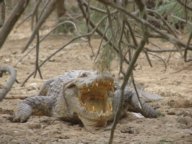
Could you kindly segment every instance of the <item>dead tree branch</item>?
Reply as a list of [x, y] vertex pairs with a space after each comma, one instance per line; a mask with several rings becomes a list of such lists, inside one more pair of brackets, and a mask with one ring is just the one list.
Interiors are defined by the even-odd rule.
[[2, 74], [8, 72], [10, 76], [6, 84], [5, 83], [5, 87], [4, 85], [0, 90], [0, 101], [2, 101], [6, 95], [11, 89], [13, 85], [16, 80], [16, 73], [15, 69], [11, 66], [0, 66], [0, 77], [1, 77], [4, 75]]
[[34, 38], [37, 33], [39, 29], [51, 13], [55, 7], [56, 1], [57, 0], [50, 0], [50, 1], [45, 11], [40, 18], [34, 29], [32, 34], [26, 45], [23, 49], [22, 52], [25, 52], [31, 43], [34, 39]]
[[27, 6], [29, 2], [29, 0], [19, 0], [17, 4], [13, 10], [12, 11], [10, 15], [6, 21], [5, 22], [3, 26], [0, 31], [0, 49], [1, 49], [6, 39], [11, 31], [15, 24], [22, 14]]

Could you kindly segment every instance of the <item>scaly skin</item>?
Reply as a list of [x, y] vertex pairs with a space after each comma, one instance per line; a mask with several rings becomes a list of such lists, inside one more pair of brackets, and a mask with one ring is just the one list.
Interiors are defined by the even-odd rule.
[[[45, 83], [37, 96], [30, 97], [21, 102], [16, 109], [13, 121], [23, 122], [27, 121], [29, 117], [33, 114], [40, 114], [44, 115], [53, 116], [66, 120], [73, 121], [81, 121], [85, 127], [89, 127], [106, 126], [107, 122], [112, 120], [116, 109], [119, 103], [120, 97], [120, 88], [115, 89], [114, 80], [110, 74], [106, 73], [103, 74], [92, 71], [73, 71], [49, 80]], [[139, 112], [145, 116], [150, 118], [157, 117], [158, 113], [151, 107], [142, 101], [143, 110], [140, 106], [136, 95], [127, 88], [126, 87], [124, 97], [125, 97], [123, 113], [131, 106], [133, 110]]]

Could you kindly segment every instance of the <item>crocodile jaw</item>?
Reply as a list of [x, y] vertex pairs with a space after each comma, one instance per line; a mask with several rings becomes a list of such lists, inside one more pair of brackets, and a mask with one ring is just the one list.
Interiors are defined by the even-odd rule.
[[83, 124], [87, 126], [94, 126], [98, 127], [105, 126], [108, 120], [110, 120], [112, 117], [112, 110], [113, 112], [112, 105], [112, 100], [113, 94], [112, 90], [113, 88], [113, 83], [111, 82], [100, 82], [96, 81], [98, 82], [93, 83], [92, 87], [88, 87], [81, 89], [80, 90], [79, 98], [81, 106], [83, 107], [83, 110], [80, 112], [79, 117]]
[[[71, 98], [73, 99], [73, 113], [76, 113], [83, 124], [86, 128], [91, 127], [100, 127], [105, 126], [108, 121], [112, 119], [113, 112], [112, 103], [113, 96], [114, 92], [114, 84], [112, 76], [111, 76], [107, 74], [102, 74], [104, 75], [93, 75], [89, 77], [86, 77], [86, 80], [82, 78], [77, 79], [71, 83], [67, 86], [68, 88], [72, 87], [77, 90], [76, 91], [75, 98]], [[74, 106], [74, 102], [75, 100], [75, 104]]]

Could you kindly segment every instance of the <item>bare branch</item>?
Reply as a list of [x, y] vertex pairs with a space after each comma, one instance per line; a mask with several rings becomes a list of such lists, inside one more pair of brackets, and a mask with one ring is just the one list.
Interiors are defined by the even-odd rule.
[[51, 13], [55, 7], [56, 1], [57, 0], [50, 0], [50, 1], [45, 12], [44, 12], [36, 25], [32, 34], [26, 45], [23, 49], [22, 52], [25, 52], [33, 40], [38, 31], [41, 26], [45, 21]]
[[1, 49], [4, 43], [8, 36], [15, 24], [22, 14], [27, 6], [29, 2], [29, 0], [19, 0], [17, 4], [13, 10], [12, 11], [9, 17], [5, 22], [3, 26], [0, 31], [0, 49]]
[[0, 78], [3, 74], [4, 73], [8, 72], [10, 76], [6, 84], [5, 85], [1, 90], [0, 88], [0, 101], [2, 101], [6, 95], [11, 89], [13, 85], [16, 80], [16, 72], [14, 68], [10, 66], [0, 66]]

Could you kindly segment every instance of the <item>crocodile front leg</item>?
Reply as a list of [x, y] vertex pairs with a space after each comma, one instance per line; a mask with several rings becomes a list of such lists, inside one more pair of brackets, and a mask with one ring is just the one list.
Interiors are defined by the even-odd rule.
[[[141, 106], [139, 100], [136, 94], [137, 93], [135, 93], [131, 91], [126, 88], [124, 92], [124, 97], [123, 110], [121, 115], [123, 115], [124, 114], [126, 110], [133, 111], [139, 113], [140, 113], [144, 116], [148, 118], [155, 118], [159, 116], [159, 112], [156, 111], [156, 110], [146, 103], [141, 99]], [[115, 109], [113, 110], [116, 110], [116, 108], [119, 104], [121, 92], [120, 88], [119, 90], [116, 90], [114, 100], [113, 105]]]
[[28, 119], [32, 114], [37, 115], [45, 115], [50, 116], [52, 113], [52, 108], [56, 100], [56, 97], [50, 96], [33, 96], [28, 98], [27, 98], [24, 100], [19, 104], [18, 105], [13, 117], [13, 121], [16, 122], [26, 122]]
[[46, 96], [47, 96], [49, 90], [51, 86], [51, 83], [54, 82], [54, 79], [51, 79], [45, 82], [44, 83], [39, 92], [38, 95], [43, 96], [41, 95]]
[[[146, 103], [145, 103], [141, 98], [139, 103], [139, 101], [138, 97], [137, 97], [136, 93], [133, 93], [133, 94], [129, 102], [132, 110], [136, 112], [138, 112], [142, 114], [144, 116], [148, 118], [155, 118], [159, 116], [161, 114], [157, 111], [152, 107]], [[140, 101], [141, 103], [140, 105]]]

